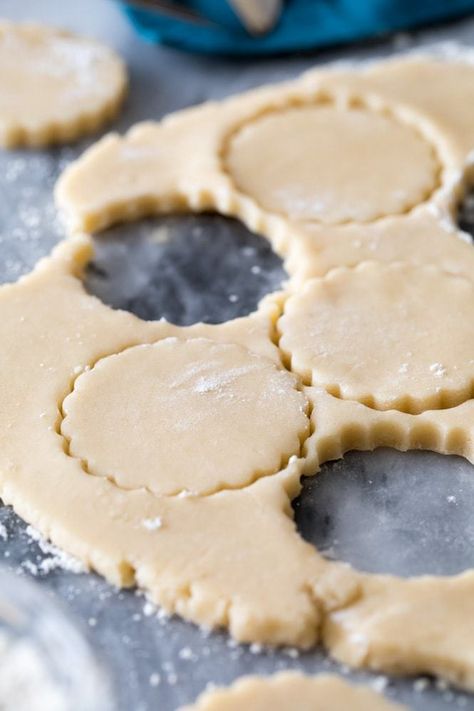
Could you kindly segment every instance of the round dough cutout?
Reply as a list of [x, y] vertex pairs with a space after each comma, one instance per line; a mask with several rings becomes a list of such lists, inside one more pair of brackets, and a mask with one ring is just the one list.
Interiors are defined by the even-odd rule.
[[38, 145], [71, 140], [98, 127], [115, 114], [123, 97], [126, 85], [126, 74], [121, 60], [108, 48], [94, 41], [82, 38], [69, 33], [37, 25], [17, 25], [2, 20], [0, 24], [0, 145], [11, 147], [17, 145]]
[[319, 221], [330, 224], [350, 222], [367, 222], [383, 216], [404, 213], [427, 198], [437, 186], [439, 168], [433, 147], [411, 127], [395, 119], [364, 108], [351, 108], [322, 105], [291, 108], [271, 113], [248, 123], [230, 140], [226, 160], [226, 166], [238, 189], [250, 196], [265, 210], [285, 215], [291, 219], [305, 221]]
[[353, 269], [343, 268], [335, 270], [324, 278], [311, 280], [301, 292], [289, 298], [278, 326], [281, 336], [280, 345], [293, 370], [301, 375], [306, 383], [322, 386], [333, 395], [362, 403], [380, 410], [396, 409], [404, 412], [416, 414], [426, 410], [451, 407], [472, 398], [474, 378], [474, 284], [468, 279], [448, 274], [433, 266], [419, 267], [402, 263], [388, 265], [366, 262]]
[[300, 711], [353, 711], [409, 711], [403, 706], [390, 702], [370, 688], [350, 684], [341, 678], [334, 675], [307, 676], [299, 672], [290, 671], [279, 673], [269, 677], [252, 676], [240, 678], [228, 688], [219, 688], [202, 694], [193, 706], [182, 707], [181, 711], [259, 711], [292, 711], [296, 709]]
[[77, 378], [73, 391], [63, 402], [64, 419], [60, 430], [69, 443], [69, 454], [82, 460], [89, 473], [108, 478], [124, 489], [145, 488], [158, 495], [173, 495], [185, 491], [195, 494], [209, 494], [221, 489], [244, 487], [259, 477], [278, 472], [293, 455], [299, 454], [302, 439], [306, 436], [309, 426], [305, 396], [296, 389], [296, 378], [266, 358], [256, 355], [237, 345], [217, 343], [204, 339], [181, 340], [169, 337], [155, 344], [139, 345], [105, 358]]

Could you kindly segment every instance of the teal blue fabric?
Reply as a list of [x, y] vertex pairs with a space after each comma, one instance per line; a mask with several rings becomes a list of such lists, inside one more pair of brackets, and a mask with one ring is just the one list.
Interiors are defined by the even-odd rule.
[[150, 41], [171, 45], [186, 50], [209, 54], [252, 55], [292, 52], [357, 41], [398, 31], [416, 28], [428, 23], [434, 23], [468, 14], [474, 11], [474, 0], [286, 0], [279, 23], [270, 34], [260, 37], [252, 37], [247, 33], [228, 3], [223, 0], [182, 0], [181, 5], [193, 9], [212, 21], [212, 25], [204, 25], [173, 19], [156, 11], [140, 10], [124, 3], [125, 11], [139, 32]]

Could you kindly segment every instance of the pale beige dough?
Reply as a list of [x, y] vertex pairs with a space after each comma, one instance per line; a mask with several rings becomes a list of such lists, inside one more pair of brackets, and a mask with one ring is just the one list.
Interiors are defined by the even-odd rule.
[[0, 22], [0, 145], [7, 147], [22, 145], [36, 146], [58, 142], [66, 142], [97, 129], [117, 112], [124, 96], [127, 81], [124, 66], [118, 56], [107, 48], [94, 41], [76, 36], [70, 33], [43, 26], [28, 24], [19, 25], [4, 20]]
[[[305, 584], [308, 578], [325, 568], [325, 562], [298, 536], [289, 517], [288, 491], [297, 491], [303, 462], [295, 457], [282, 472], [258, 479], [254, 484], [205, 496], [162, 496], [140, 488], [124, 490], [104, 476], [88, 475], [79, 459], [68, 454], [67, 442], [61, 434], [61, 405], [78, 379], [87, 384], [95, 369], [78, 377], [78, 373], [101, 360], [108, 362], [114, 353], [133, 352], [135, 347], [175, 337], [183, 340], [183, 350], [197, 338], [228, 346], [223, 350], [247, 349], [259, 365], [263, 383], [282, 386], [300, 423], [302, 440], [309, 423], [301, 415], [302, 396], [294, 395], [293, 378], [283, 371], [280, 379], [271, 364], [279, 365], [279, 353], [271, 338], [277, 308], [269, 302], [252, 316], [216, 326], [199, 324], [184, 329], [164, 322], [144, 322], [126, 312], [114, 311], [84, 291], [79, 275], [90, 254], [90, 241], [83, 238], [65, 242], [26, 279], [0, 288], [0, 337], [5, 345], [0, 354], [0, 490], [2, 499], [59, 545], [119, 585], [140, 584], [156, 603], [200, 624], [229, 626], [236, 639], [312, 645], [318, 636], [319, 612]], [[280, 460], [282, 443], [267, 438], [265, 448], [252, 432], [247, 449], [261, 450], [261, 458]], [[235, 457], [235, 435], [218, 442], [231, 464]], [[192, 475], [194, 450], [182, 459]], [[272, 423], [272, 394], [268, 401], [267, 422]], [[207, 478], [207, 488], [215, 488], [219, 481]], [[206, 445], [196, 437], [196, 451]], [[177, 423], [184, 413], [174, 412]], [[130, 401], [136, 396], [133, 388], [129, 391]], [[267, 451], [275, 443], [276, 452]]]
[[401, 711], [407, 707], [386, 700], [379, 694], [365, 687], [352, 685], [333, 675], [306, 676], [296, 672], [282, 672], [271, 677], [260, 677], [252, 676], [240, 678], [228, 688], [221, 688], [202, 694], [194, 704], [181, 709], [181, 711], [271, 711], [333, 711], [365, 711]]
[[[111, 310], [85, 292], [79, 276], [90, 255], [90, 241], [83, 236], [64, 243], [28, 277], [0, 289], [0, 338], [4, 344], [0, 357], [0, 496], [47, 537], [118, 585], [139, 584], [157, 604], [192, 621], [213, 627], [225, 626], [238, 641], [296, 645], [305, 649], [322, 640], [331, 654], [349, 664], [384, 671], [437, 673], [466, 688], [474, 689], [474, 663], [471, 640], [474, 636], [474, 572], [450, 578], [416, 578], [408, 580], [358, 573], [345, 564], [328, 561], [298, 535], [292, 520], [291, 500], [301, 491], [301, 473], [314, 474], [327, 459], [341, 457], [347, 449], [372, 449], [386, 444], [400, 449], [425, 448], [474, 458], [474, 400], [450, 409], [414, 415], [372, 410], [357, 402], [340, 400], [317, 388], [305, 388], [305, 396], [312, 402], [311, 433], [303, 443], [302, 458], [291, 459], [285, 469], [240, 488], [220, 490], [211, 495], [161, 495], [142, 488], [126, 490], [105, 477], [88, 474], [79, 459], [70, 455], [61, 430], [61, 407], [76, 382], [88, 383], [98, 362], [108, 363], [113, 353], [133, 353], [142, 345], [177, 338], [184, 348], [199, 339], [246, 349], [269, 364], [279, 365], [279, 353], [273, 342], [279, 299], [267, 299], [253, 316], [216, 326], [200, 324], [183, 329], [164, 322], [144, 322], [125, 312]], [[308, 429], [302, 422], [301, 439]], [[417, 624], [423, 609], [423, 625]]]
[[[470, 571], [451, 577], [423, 576], [404, 580], [393, 576], [361, 574], [352, 570], [342, 582], [330, 583], [327, 576], [316, 582], [315, 589], [325, 611], [321, 630], [322, 640], [332, 656], [347, 664], [395, 674], [425, 672], [428, 668], [455, 684], [474, 690], [474, 650], [472, 645], [474, 604], [474, 571]], [[440, 411], [431, 410], [417, 416], [394, 411], [383, 412], [371, 409], [357, 402], [340, 400], [317, 388], [308, 388], [307, 393], [313, 404], [312, 425], [314, 433], [306, 444], [305, 472], [314, 472], [325, 461], [342, 457], [348, 450], [371, 450], [385, 445], [403, 451], [414, 449], [428, 449], [445, 454], [459, 454], [474, 462], [474, 399], [453, 408]], [[350, 582], [358, 591], [341, 603], [342, 588]], [[335, 590], [339, 596], [336, 603], [333, 597]]]
[[185, 491], [196, 494], [208, 494], [218, 490], [245, 486], [260, 476], [272, 474], [285, 467], [291, 456], [297, 457], [309, 428], [305, 396], [296, 390], [296, 379], [267, 359], [251, 353], [241, 346], [216, 343], [207, 339], [178, 340], [175, 336], [151, 345], [139, 345], [100, 360], [94, 367], [77, 378], [72, 393], [65, 398], [62, 408], [65, 415], [60, 430], [69, 442], [69, 453], [83, 461], [89, 474], [106, 477], [125, 489], [145, 488], [153, 493], [169, 495]]
[[400, 262], [387, 265], [367, 261], [353, 269], [342, 268], [331, 271], [326, 277], [309, 281], [300, 292], [290, 297], [286, 302], [284, 314], [279, 321], [280, 347], [292, 369], [301, 375], [307, 384], [322, 385], [331, 393], [342, 398], [356, 400], [376, 409], [396, 409], [413, 413], [435, 408], [452, 407], [472, 397], [474, 378], [474, 329], [470, 312], [474, 306], [474, 283], [467, 278], [448, 274], [434, 266], [414, 266]]
[[[450, 140], [461, 161], [474, 149], [474, 126], [466, 107], [474, 102], [474, 65], [472, 49], [459, 47], [457, 52], [444, 52], [441, 46], [441, 51], [422, 54], [415, 54], [384, 61], [371, 63], [368, 67], [354, 65], [354, 70], [340, 70], [336, 68], [328, 78], [329, 86], [344, 85], [352, 91], [356, 88], [363, 92], [373, 92], [388, 99], [415, 107], [431, 118]], [[322, 72], [318, 70], [309, 72], [304, 76], [309, 83], [319, 85], [322, 77]]]
[[[468, 164], [471, 140], [462, 97], [474, 93], [474, 66], [469, 59], [443, 60], [441, 85], [434, 79], [441, 60], [428, 57], [423, 60], [425, 75], [422, 92], [416, 80], [418, 64], [401, 59], [375, 65], [370, 71], [348, 72], [319, 70], [292, 82], [258, 89], [219, 103], [210, 103], [171, 115], [160, 123], [149, 122], [132, 128], [125, 136], [110, 135], [91, 148], [64, 173], [57, 186], [56, 198], [72, 230], [99, 230], [116, 221], [175, 210], [212, 210], [240, 218], [250, 229], [268, 238], [276, 252], [285, 259], [285, 265], [296, 288], [308, 277], [324, 275], [331, 268], [372, 259], [389, 262], [402, 258], [416, 264], [435, 263], [455, 273], [470, 274], [474, 271], [474, 253], [455, 224], [453, 214], [471, 170]], [[313, 116], [337, 117], [339, 125], [350, 126], [353, 116], [363, 117], [361, 131], [387, 125], [387, 132], [374, 131], [390, 160], [378, 166], [379, 154], [365, 149], [343, 133], [335, 134], [331, 122], [319, 147], [320, 132], [311, 132], [307, 119]], [[298, 141], [300, 124], [305, 124], [305, 145], [320, 149], [326, 160], [312, 176], [307, 161], [291, 162], [291, 149], [307, 154]], [[397, 93], [382, 92], [385, 67], [391, 76], [408, 74], [407, 93], [403, 96], [403, 79], [397, 83]], [[408, 152], [409, 171], [403, 166], [404, 179], [411, 187], [399, 190], [397, 174], [383, 172], [389, 164], [396, 166]], [[326, 144], [337, 149], [346, 141], [354, 160], [334, 160], [324, 152]], [[353, 176], [353, 181], [321, 194], [333, 180]], [[361, 171], [367, 164], [377, 165], [377, 180]], [[368, 190], [373, 198], [355, 206], [353, 199]], [[289, 131], [282, 117], [291, 117], [299, 131]], [[238, 167], [249, 184], [239, 186]], [[449, 108], [453, 91], [456, 99], [453, 109]], [[331, 214], [319, 212], [325, 203]], [[380, 77], [373, 86], [367, 77]], [[289, 199], [298, 193], [304, 200]], [[458, 69], [463, 81], [456, 83]]]
[[437, 186], [440, 168], [433, 148], [411, 127], [396, 121], [392, 117], [359, 107], [336, 107], [323, 105], [319, 107], [296, 107], [264, 115], [245, 125], [232, 139], [225, 158], [226, 164], [238, 189], [252, 196], [263, 209], [277, 213], [283, 213], [293, 220], [315, 220], [330, 224], [353, 221], [367, 222], [387, 214], [403, 213], [428, 198]]
[[470, 238], [457, 231], [451, 218], [437, 215], [426, 210], [404, 216], [395, 216], [366, 225], [354, 223], [332, 226], [329, 234], [328, 227], [320, 224], [305, 225], [304, 231], [300, 229], [297, 237], [289, 251], [286, 263], [287, 270], [293, 277], [292, 281], [295, 290], [300, 288], [303, 282], [315, 276], [322, 276], [335, 267], [356, 265], [362, 261], [376, 260], [380, 262], [389, 263], [402, 259], [412, 264], [435, 264], [452, 273], [470, 277], [474, 272], [474, 252]]
[[[410, 265], [368, 267], [339, 272], [328, 275], [326, 284], [344, 277], [341, 306], [352, 274], [365, 276], [356, 294], [362, 308], [369, 307], [364, 328], [383, 318], [371, 313], [378, 305], [366, 283], [384, 272], [376, 287], [389, 290], [393, 273], [419, 274], [415, 266], [431, 260], [438, 268], [420, 267], [419, 290], [397, 280], [395, 287], [419, 300], [404, 304], [422, 329], [424, 323], [444, 362], [429, 358], [412, 330], [405, 333], [398, 319], [386, 319], [371, 347], [374, 354], [392, 327], [398, 337], [385, 355], [393, 365], [404, 343], [415, 337], [414, 361], [419, 377], [412, 410], [443, 403], [439, 382], [446, 378], [449, 397], [469, 397], [471, 332], [466, 322], [472, 282], [450, 276], [449, 271], [472, 276], [472, 252], [453, 223], [453, 210], [467, 176], [468, 139], [464, 121], [439, 120], [450, 82], [427, 83], [423, 105], [408, 97], [385, 98], [335, 73], [324, 73], [182, 112], [161, 122], [138, 125], [124, 137], [109, 136], [87, 151], [63, 176], [57, 188], [57, 199], [73, 229], [100, 229], [115, 221], [171, 210], [213, 210], [237, 217], [268, 239], [285, 260], [292, 277], [288, 292], [265, 300], [254, 315], [221, 325], [180, 328], [164, 322], [146, 323], [126, 313], [113, 311], [85, 293], [79, 275], [91, 252], [87, 236], [64, 243], [26, 279], [0, 289], [0, 494], [5, 502], [54, 541], [117, 584], [139, 584], [160, 606], [195, 622], [226, 627], [238, 641], [297, 645], [306, 649], [320, 640], [332, 655], [349, 664], [383, 671], [436, 673], [468, 689], [474, 689], [474, 572], [447, 578], [400, 579], [357, 572], [345, 564], [328, 561], [298, 535], [292, 520], [291, 499], [299, 494], [301, 473], [313, 475], [326, 460], [341, 457], [347, 449], [426, 448], [474, 459], [474, 399], [447, 409], [425, 410], [419, 414], [369, 408], [360, 402], [334, 397], [324, 388], [290, 384], [276, 344], [285, 322], [278, 322], [283, 306], [290, 319], [291, 304], [306, 297], [301, 282], [334, 266], [355, 265], [367, 258], [390, 263], [401, 258]], [[128, 489], [112, 480], [122, 474], [130, 485], [131, 470], [117, 472], [99, 442], [108, 425], [95, 419], [96, 432], [87, 431], [87, 416], [115, 362], [119, 376], [125, 354], [157, 353], [159, 343], [175, 337], [187, 352], [190, 344], [202, 338], [230, 349], [240, 348], [262, 364], [262, 374], [280, 372], [290, 398], [286, 412], [297, 410], [300, 426], [288, 423], [284, 435], [264, 434], [266, 471], [256, 471], [259, 454], [235, 478], [206, 476], [201, 494], [189, 496], [187, 479], [174, 489], [163, 479], [141, 477]], [[317, 224], [265, 209], [250, 195], [238, 190], [226, 164], [226, 151], [263, 117], [290, 111], [311, 113], [325, 107], [348, 118], [355, 107], [373, 117], [386, 117], [421, 148], [410, 168], [419, 197], [393, 203], [393, 175], [377, 194], [386, 210], [410, 210], [345, 225]], [[118, 395], [124, 414], [132, 415], [136, 387], [146, 388], [127, 371], [125, 382], [105, 391], [107, 397]], [[379, 393], [381, 368], [375, 369], [364, 389], [345, 371], [337, 374], [351, 383], [352, 393]], [[403, 402], [407, 383], [397, 378], [382, 392], [380, 403]], [[474, 80], [474, 68], [465, 64], [462, 83], [468, 93]], [[420, 146], [430, 146], [439, 171], [433, 191], [433, 166]], [[311, 403], [310, 430], [303, 414], [305, 395]], [[311, 353], [316, 343], [308, 331], [302, 349]], [[87, 473], [88, 459], [99, 457], [98, 472]], [[330, 346], [339, 311], [334, 322], [324, 335]], [[230, 462], [236, 457], [230, 442], [223, 443]], [[348, 344], [350, 357], [361, 342]], [[252, 434], [250, 444], [257, 447], [261, 438]]]

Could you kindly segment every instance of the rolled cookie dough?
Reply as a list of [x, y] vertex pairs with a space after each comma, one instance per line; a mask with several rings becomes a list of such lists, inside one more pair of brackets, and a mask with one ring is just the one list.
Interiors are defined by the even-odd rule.
[[293, 371], [299, 373], [306, 383], [325, 387], [331, 394], [383, 410], [395, 409], [412, 413], [455, 406], [472, 397], [474, 378], [474, 330], [470, 313], [474, 305], [474, 283], [465, 277], [451, 275], [432, 265], [418, 267], [401, 262], [388, 265], [372, 262], [365, 262], [352, 269], [343, 268], [334, 270], [323, 278], [308, 281], [303, 289], [288, 299], [277, 327], [281, 337], [279, 345]]
[[227, 689], [218, 689], [202, 694], [193, 705], [181, 709], [181, 711], [271, 711], [292, 711], [296, 709], [301, 711], [353, 711], [407, 711], [405, 707], [385, 700], [382, 696], [367, 688], [353, 686], [333, 675], [323, 675], [311, 677], [295, 672], [283, 672], [267, 678], [254, 676], [244, 677], [238, 680]]
[[[372, 87], [362, 71], [342, 72], [320, 70], [292, 82], [260, 89], [217, 103], [210, 103], [171, 115], [159, 123], [150, 122], [133, 127], [123, 138], [112, 134], [95, 145], [65, 171], [56, 188], [57, 203], [66, 215], [71, 229], [97, 230], [119, 220], [174, 210], [212, 210], [240, 218], [250, 229], [267, 237], [282, 258], [295, 286], [311, 276], [322, 275], [335, 266], [352, 265], [368, 259], [390, 262], [402, 258], [414, 264], [436, 263], [449, 271], [470, 275], [474, 270], [474, 253], [452, 217], [469, 175], [467, 119], [458, 120], [450, 110], [442, 123], [439, 117], [455, 91], [457, 112], [462, 114], [461, 99], [474, 93], [474, 66], [468, 59], [444, 60], [443, 74], [451, 79], [442, 82], [441, 90], [434, 78], [423, 85], [424, 102], [416, 101], [416, 92], [408, 81], [406, 97], [400, 80], [397, 94], [383, 96], [383, 73], [405, 71], [405, 60], [377, 64], [372, 70], [381, 80]], [[441, 61], [427, 56], [423, 64], [433, 77]], [[456, 73], [461, 65], [462, 83], [454, 90]], [[384, 150], [366, 150], [362, 138]], [[409, 65], [406, 73], [417, 75], [416, 65]], [[342, 147], [352, 160], [341, 160]]]
[[[91, 243], [86, 237], [65, 242], [28, 277], [0, 289], [0, 337], [5, 344], [0, 357], [0, 488], [2, 499], [51, 539], [119, 585], [139, 584], [156, 603], [197, 623], [228, 626], [239, 640], [313, 645], [319, 631], [319, 612], [307, 588], [307, 580], [327, 565], [297, 534], [288, 514], [291, 509], [287, 492], [298, 489], [302, 466], [300, 443], [309, 432], [304, 395], [294, 390], [295, 378], [284, 371], [271, 337], [277, 312], [274, 304], [267, 302], [253, 316], [214, 326], [201, 324], [182, 329], [162, 321], [146, 323], [128, 313], [112, 310], [84, 291], [79, 274], [90, 255]], [[169, 472], [155, 470], [155, 493], [146, 486], [148, 473], [141, 470], [133, 488], [122, 488], [112, 478], [113, 468], [95, 476], [87, 472], [81, 459], [69, 453], [68, 441], [61, 432], [64, 403], [77, 384], [69, 409], [79, 417], [94, 398], [100, 412], [101, 389], [112, 408], [113, 390], [107, 390], [107, 378], [116, 376], [119, 413], [109, 411], [110, 423], [93, 416], [101, 438], [112, 423], [111, 444], [123, 449], [129, 444], [150, 447], [150, 468], [157, 451], [154, 440], [141, 439], [134, 427], [154, 429], [165, 447], [167, 429], [189, 424], [191, 414], [199, 416], [199, 401], [210, 405], [217, 395], [215, 430], [182, 433], [182, 450], [178, 434], [170, 433], [171, 465], [182, 464], [177, 496], [159, 493], [174, 488]], [[214, 374], [222, 378], [222, 365], [246, 366], [220, 393], [212, 390], [216, 378], [192, 379], [203, 392], [194, 393], [193, 412], [181, 401], [162, 422], [163, 413], [152, 402], [145, 412], [154, 422], [142, 421], [143, 393], [161, 395], [159, 383], [148, 382], [146, 367], [151, 363], [153, 376], [161, 354], [171, 374], [170, 359], [184, 366], [205, 353], [216, 361]], [[212, 467], [207, 471], [196, 467], [200, 488], [216, 492], [210, 495], [193, 495], [195, 465], [205, 460], [207, 448]], [[133, 359], [142, 352], [152, 356], [148, 364], [138, 356], [130, 373], [122, 373], [121, 363], [127, 353]], [[243, 397], [234, 414], [218, 395]], [[246, 401], [249, 385], [260, 393], [265, 410], [256, 408], [254, 397]], [[227, 454], [226, 471], [217, 467], [218, 447]], [[284, 411], [293, 421], [282, 426], [280, 407], [285, 399]], [[77, 422], [72, 423], [69, 434], [84, 434]], [[255, 366], [260, 376], [256, 383], [247, 366]], [[91, 446], [83, 455], [102, 455]], [[124, 417], [118, 432], [114, 430], [119, 415]], [[229, 449], [240, 441], [241, 452]], [[176, 379], [187, 375], [176, 371]]]
[[[409, 580], [360, 573], [343, 564], [328, 561], [300, 538], [292, 521], [291, 499], [299, 493], [301, 473], [313, 474], [327, 458], [342, 456], [347, 447], [366, 449], [388, 444], [402, 449], [426, 447], [473, 458], [473, 399], [451, 408], [412, 414], [371, 409], [358, 402], [334, 397], [323, 388], [308, 387], [303, 391], [312, 404], [310, 430], [305, 422], [297, 433], [302, 456], [289, 460], [283, 471], [241, 477], [236, 488], [222, 488], [223, 480], [204, 483], [209, 495], [166, 494], [141, 477], [137, 488], [120, 488], [108, 460], [95, 477], [82, 460], [97, 455], [91, 433], [72, 457], [83, 424], [64, 437], [63, 415], [85, 419], [96, 384], [96, 363], [122, 362], [125, 353], [175, 337], [187, 345], [198, 338], [242, 348], [283, 372], [275, 327], [284, 297], [266, 300], [253, 316], [217, 326], [198, 324], [185, 330], [163, 322], [145, 323], [125, 313], [112, 311], [84, 292], [79, 274], [90, 253], [88, 238], [66, 242], [28, 277], [0, 291], [1, 384], [0, 413], [0, 490], [3, 499], [55, 541], [118, 584], [140, 584], [156, 603], [195, 622], [226, 626], [238, 640], [309, 647], [320, 639], [332, 654], [355, 666], [398, 672], [433, 672], [467, 688], [474, 689], [474, 572], [448, 578], [416, 578]], [[400, 100], [392, 101], [341, 82], [328, 89], [324, 71], [318, 77], [261, 89], [221, 103], [208, 105], [132, 129], [124, 138], [109, 136], [87, 152], [63, 177], [56, 193], [74, 228], [99, 229], [114, 221], [153, 212], [212, 209], [241, 218], [252, 229], [265, 235], [286, 259], [293, 278], [288, 295], [300, 291], [302, 279], [341, 264], [355, 265], [368, 255], [384, 263], [403, 258], [412, 265], [437, 261], [440, 291], [459, 304], [448, 271], [473, 275], [473, 253], [454, 226], [451, 212], [466, 176], [464, 140], [455, 121], [440, 124], [433, 112]], [[402, 204], [392, 195], [393, 179], [376, 194], [388, 210], [410, 210], [380, 216], [370, 222], [329, 225], [273, 212], [237, 188], [226, 164], [234, 145], [259, 118], [293, 110], [304, 116], [325, 107], [348, 119], [353, 110], [395, 122], [398, 134], [415, 135], [422, 145], [412, 168], [419, 196]], [[451, 392], [470, 380], [469, 364], [463, 363]], [[454, 322], [449, 324], [449, 338], [459, 349], [463, 338]], [[433, 81], [430, 96], [435, 109], [446, 97]], [[434, 190], [430, 173], [428, 154], [437, 165]], [[404, 388], [393, 387], [388, 396], [404, 398]], [[374, 215], [374, 204], [365, 207], [356, 217]], [[465, 80], [474, 83], [474, 69], [465, 67]], [[278, 457], [284, 466], [289, 450], [283, 455], [278, 441]], [[306, 347], [315, 348], [309, 332]], [[361, 166], [351, 165], [356, 179]], [[437, 247], [430, 253], [430, 234]], [[443, 378], [433, 370], [428, 378]]]
[[[313, 404], [310, 429], [303, 419], [299, 438], [304, 439], [301, 458], [292, 458], [283, 469], [236, 488], [222, 488], [210, 495], [193, 495], [183, 489], [180, 496], [153, 493], [139, 481], [138, 488], [123, 489], [107, 476], [90, 475], [79, 458], [70, 455], [67, 440], [61, 432], [64, 402], [80, 381], [93, 394], [95, 363], [109, 364], [114, 354], [135, 353], [175, 337], [185, 352], [189, 344], [227, 344], [224, 350], [245, 349], [262, 364], [262, 373], [273, 373], [281, 367], [279, 352], [273, 341], [275, 322], [279, 314], [278, 300], [266, 300], [254, 315], [224, 324], [180, 328], [164, 322], [144, 322], [127, 313], [112, 310], [84, 291], [79, 275], [90, 254], [91, 242], [85, 236], [64, 242], [26, 278], [0, 289], [0, 338], [4, 344], [0, 358], [0, 495], [23, 517], [60, 546], [119, 585], [139, 584], [157, 604], [190, 620], [213, 627], [225, 626], [238, 641], [297, 645], [306, 649], [321, 639], [330, 653], [350, 664], [384, 671], [437, 673], [467, 688], [474, 688], [474, 662], [472, 652], [474, 609], [474, 572], [450, 578], [416, 578], [409, 580], [360, 573], [343, 564], [326, 560], [299, 536], [292, 520], [291, 500], [301, 491], [301, 473], [314, 474], [326, 459], [340, 457], [347, 448], [370, 449], [387, 444], [401, 448], [422, 447], [472, 457], [473, 400], [450, 409], [414, 415], [372, 410], [356, 402], [340, 400], [317, 388], [305, 388], [305, 395]], [[295, 397], [291, 379], [281, 370], [287, 396]], [[247, 447], [258, 449], [261, 441], [252, 433]], [[133, 408], [125, 406], [130, 428], [133, 433]], [[186, 459], [192, 477], [193, 450]], [[300, 396], [294, 400], [300, 416]], [[271, 418], [272, 400], [269, 396], [268, 413]], [[210, 489], [220, 482], [207, 480]], [[198, 453], [205, 444], [196, 441]], [[417, 624], [423, 610], [423, 625]]]
[[70, 141], [95, 130], [116, 114], [124, 96], [126, 85], [126, 75], [124, 67], [117, 55], [97, 42], [79, 37], [67, 32], [32, 24], [18, 25], [2, 20], [0, 24], [0, 146], [11, 147], [20, 145], [39, 146], [45, 144]]

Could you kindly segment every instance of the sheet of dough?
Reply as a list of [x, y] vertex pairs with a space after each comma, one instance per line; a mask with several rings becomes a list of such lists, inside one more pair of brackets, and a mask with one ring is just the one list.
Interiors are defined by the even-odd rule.
[[[179, 328], [163, 322], [145, 323], [127, 313], [111, 310], [84, 292], [79, 274], [91, 251], [87, 236], [66, 242], [28, 277], [0, 290], [0, 337], [6, 346], [0, 354], [0, 486], [2, 498], [51, 539], [118, 584], [139, 584], [160, 605], [198, 623], [226, 626], [237, 640], [309, 647], [320, 640], [332, 655], [352, 665], [397, 673], [434, 672], [465, 688], [474, 689], [474, 571], [449, 578], [420, 577], [408, 580], [359, 573], [345, 564], [328, 561], [299, 537], [292, 520], [291, 499], [299, 493], [301, 473], [314, 474], [326, 460], [340, 457], [348, 449], [370, 449], [384, 445], [460, 454], [473, 460], [474, 405], [470, 398], [448, 409], [425, 410], [416, 414], [380, 409], [331, 395], [325, 388], [291, 384], [284, 370], [278, 322], [283, 310], [302, 297], [308, 277], [323, 276], [331, 266], [354, 266], [369, 256], [379, 263], [404, 259], [403, 275], [425, 262], [435, 263], [441, 294], [447, 283], [465, 285], [466, 279], [454, 279], [449, 273], [473, 276], [473, 252], [454, 225], [453, 209], [469, 173], [466, 126], [448, 112], [440, 119], [450, 82], [427, 84], [423, 103], [366, 90], [356, 79], [323, 73], [283, 85], [263, 88], [218, 104], [209, 104], [133, 128], [124, 138], [112, 134], [95, 145], [65, 173], [57, 188], [58, 203], [67, 213], [72, 229], [100, 229], [115, 221], [171, 210], [213, 210], [237, 217], [268, 239], [285, 259], [292, 278], [285, 293], [266, 299], [255, 313], [224, 325]], [[266, 441], [265, 460], [281, 464], [227, 481], [205, 481], [201, 495], [191, 495], [186, 481], [179, 482], [179, 493], [141, 476], [139, 488], [128, 488], [130, 472], [117, 472], [89, 431], [78, 446], [79, 431], [102, 387], [95, 391], [98, 366], [171, 337], [188, 344], [200, 339], [246, 350], [245, 359], [257, 357], [267, 373], [278, 371], [295, 399], [301, 423], [293, 431], [291, 447], [280, 437]], [[394, 140], [390, 156], [396, 166], [400, 144], [413, 146], [410, 194], [393, 196], [394, 176], [386, 173], [380, 185], [365, 181], [367, 203], [358, 211], [332, 212], [326, 223], [264, 209], [248, 186], [240, 190], [227, 165], [234, 143], [257, 128], [289, 111], [311, 132], [311, 117], [321, 109], [337, 115], [345, 126], [357, 110], [364, 126], [386, 122], [397, 127], [379, 140]], [[255, 150], [246, 155], [245, 175], [261, 164], [262, 154]], [[443, 310], [443, 322], [456, 349], [462, 338]], [[347, 164], [347, 185], [361, 176], [361, 159]], [[465, 65], [460, 91], [474, 83], [474, 67]], [[101, 456], [98, 470], [90, 473], [84, 463], [92, 454]], [[293, 143], [277, 145], [284, 165]], [[470, 379], [470, 369], [464, 363], [457, 380], [462, 384]], [[309, 351], [318, 345], [308, 328], [305, 335]], [[333, 166], [323, 166], [328, 186], [333, 180]], [[305, 396], [310, 403], [310, 428], [302, 405]], [[459, 307], [456, 288], [448, 288], [448, 297]], [[346, 224], [328, 224], [342, 215], [354, 220]], [[395, 381], [390, 397], [404, 394]], [[77, 420], [68, 433], [66, 415]], [[459, 365], [458, 355], [441, 367]], [[331, 211], [338, 202], [338, 195], [331, 195]], [[249, 442], [258, 449], [259, 436]], [[432, 363], [428, 344], [426, 362]]]

